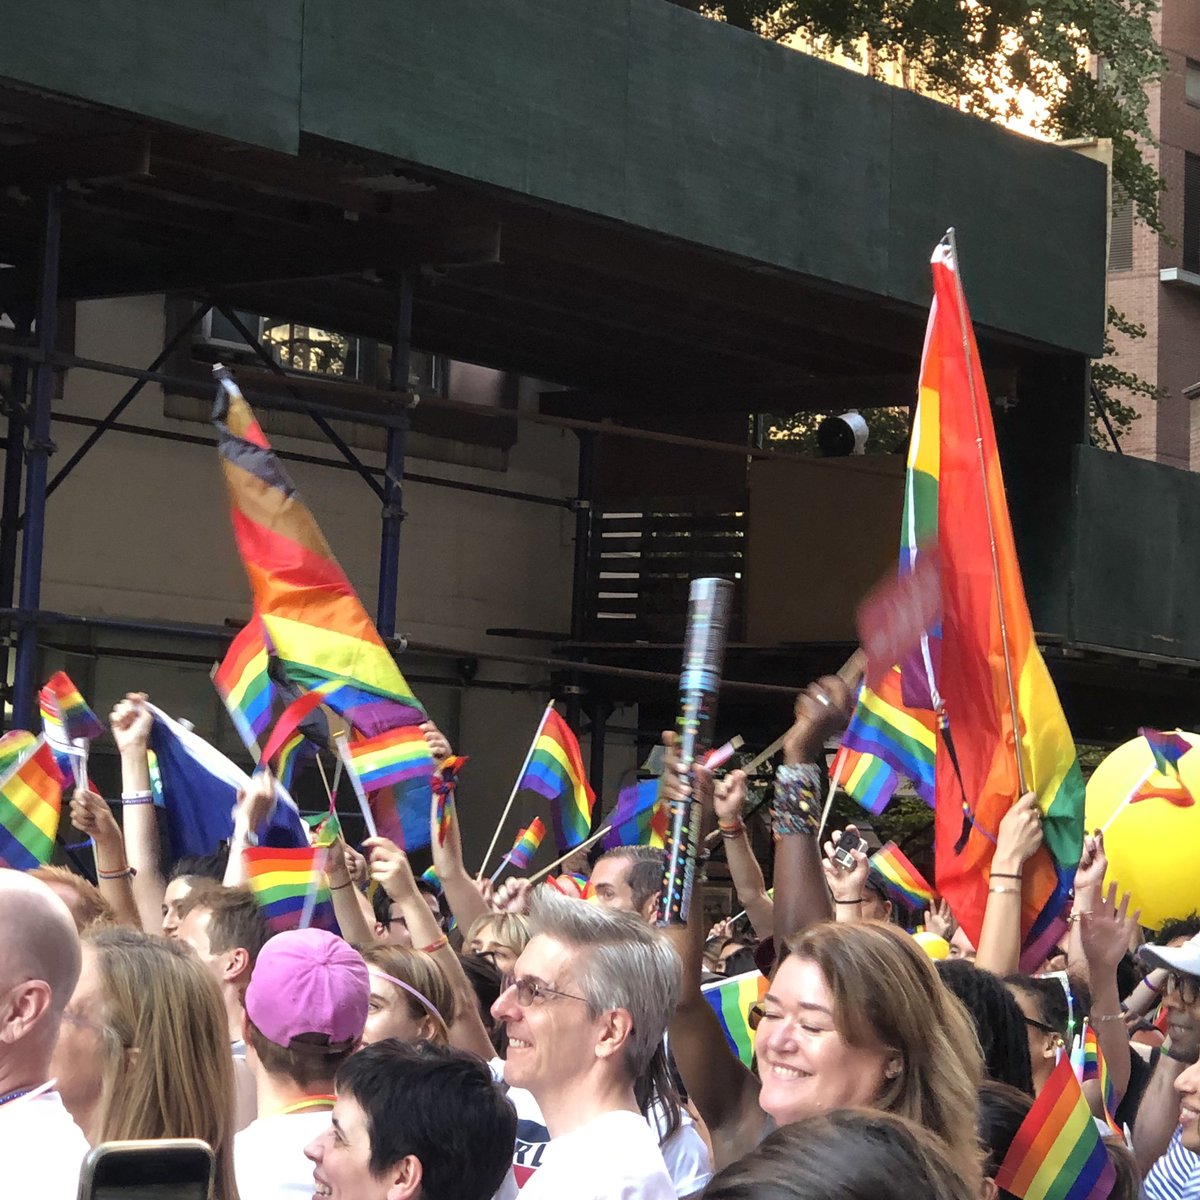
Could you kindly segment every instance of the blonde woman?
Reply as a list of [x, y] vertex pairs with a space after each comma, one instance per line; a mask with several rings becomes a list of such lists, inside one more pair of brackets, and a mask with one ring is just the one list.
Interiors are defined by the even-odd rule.
[[197, 1137], [212, 1146], [217, 1164], [214, 1200], [239, 1200], [233, 1173], [234, 1085], [225, 1014], [216, 983], [186, 945], [120, 928], [97, 931], [82, 940], [82, 974], [66, 1009], [52, 1065], [64, 1103], [93, 1145], [109, 1140]]
[[528, 919], [520, 914], [503, 912], [484, 915], [475, 920], [468, 930], [466, 943], [474, 953], [491, 959], [504, 977], [511, 973], [514, 965], [530, 938]]

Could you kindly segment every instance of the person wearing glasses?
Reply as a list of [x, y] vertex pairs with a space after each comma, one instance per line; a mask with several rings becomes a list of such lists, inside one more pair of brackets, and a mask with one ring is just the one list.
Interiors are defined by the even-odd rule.
[[1139, 988], [1157, 990], [1168, 1013], [1168, 1035], [1139, 1108], [1134, 1131], [1134, 1153], [1145, 1176], [1143, 1195], [1148, 1200], [1177, 1200], [1200, 1195], [1200, 1133], [1196, 1126], [1196, 1114], [1200, 1107], [1200, 1071], [1196, 1066], [1200, 1050], [1200, 934], [1179, 945], [1145, 945], [1139, 949], [1139, 958], [1152, 969]]
[[632, 914], [612, 912], [540, 889], [534, 896], [530, 916], [533, 935], [492, 1012], [505, 1025], [509, 1039], [503, 1077], [511, 1087], [529, 1090], [539, 1107], [551, 1140], [542, 1152], [537, 1170], [522, 1187], [523, 1200], [568, 1196], [579, 1199], [636, 1196], [649, 1200], [675, 1200], [676, 1192], [655, 1135], [642, 1113], [635, 1084], [656, 1068], [665, 1076], [664, 1035], [680, 992], [680, 962], [673, 949], [660, 934]]

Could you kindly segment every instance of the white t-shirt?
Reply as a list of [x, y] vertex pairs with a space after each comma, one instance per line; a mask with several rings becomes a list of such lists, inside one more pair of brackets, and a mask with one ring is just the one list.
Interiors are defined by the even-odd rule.
[[3, 1195], [15, 1200], [35, 1197], [39, 1200], [76, 1200], [82, 1162], [89, 1149], [87, 1139], [64, 1106], [57, 1092], [49, 1091], [26, 1099], [17, 1099], [0, 1106], [0, 1173]]
[[305, 1147], [329, 1128], [332, 1116], [328, 1108], [322, 1110], [270, 1115], [256, 1119], [235, 1135], [233, 1152], [236, 1181], [241, 1200], [291, 1200], [295, 1198], [312, 1199], [314, 1188], [314, 1165], [303, 1153]]
[[[713, 1175], [710, 1152], [690, 1114], [683, 1109], [680, 1128], [658, 1147], [679, 1199], [701, 1191]], [[541, 1111], [533, 1095], [525, 1089], [509, 1086], [507, 1095], [516, 1112], [517, 1128], [512, 1175], [516, 1188], [523, 1189], [539, 1168], [550, 1139]], [[661, 1138], [666, 1126], [666, 1119], [660, 1105], [652, 1109], [656, 1142]], [[504, 1060], [494, 1057], [489, 1064], [497, 1082], [503, 1082]], [[511, 1200], [512, 1190], [507, 1186], [497, 1194], [497, 1200]]]
[[603, 1114], [571, 1132], [550, 1141], [541, 1154], [539, 1167], [521, 1190], [521, 1200], [561, 1200], [565, 1195], [577, 1200], [676, 1200], [676, 1191], [657, 1143], [657, 1138], [641, 1114], [627, 1111], [615, 1111]]

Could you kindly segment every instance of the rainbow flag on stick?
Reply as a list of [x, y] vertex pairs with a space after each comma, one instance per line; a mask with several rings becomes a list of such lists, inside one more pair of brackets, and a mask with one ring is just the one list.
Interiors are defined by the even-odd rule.
[[839, 786], [868, 812], [878, 814], [883, 810], [891, 799], [900, 781], [899, 777], [883, 759], [873, 754], [860, 752], [843, 744], [839, 748], [830, 768], [831, 786]]
[[60, 769], [64, 774], [69, 767], [77, 787], [88, 785], [87, 766], [89, 742], [104, 732], [104, 726], [84, 701], [78, 690], [65, 672], [59, 671], [54, 674], [39, 691], [39, 703], [45, 738], [54, 751]]
[[243, 852], [248, 885], [262, 909], [268, 925], [274, 933], [301, 928], [308, 898], [312, 894], [308, 925], [338, 933], [324, 863], [327, 848], [314, 846], [288, 849], [266, 847], [248, 848]]
[[529, 826], [519, 832], [511, 850], [504, 857], [496, 870], [491, 877], [493, 883], [505, 866], [510, 865], [517, 870], [526, 870], [541, 844], [546, 832], [545, 826], [540, 817], [535, 817]]
[[328, 680], [344, 681], [346, 686], [325, 701], [367, 738], [426, 720], [426, 713], [408, 685], [306, 505], [302, 501], [227, 368], [218, 368], [213, 420], [220, 434], [219, 455], [228, 493], [236, 542], [247, 573], [256, 610], [275, 655], [291, 681], [307, 691]]
[[434, 773], [435, 765], [424, 735], [416, 725], [391, 730], [372, 738], [350, 743], [349, 752], [365, 791], [370, 793], [379, 789], [418, 780], [429, 780]]
[[755, 971], [702, 986], [702, 994], [717, 1016], [729, 1046], [747, 1068], [751, 1066], [754, 1049], [754, 1035], [749, 1024], [749, 1009], [760, 1001], [769, 989], [769, 979], [759, 972]]
[[658, 799], [659, 779], [639, 780], [619, 792], [616, 806], [609, 818], [611, 830], [604, 840], [605, 850], [624, 845], [648, 845], [655, 848], [663, 848], [665, 844], [667, 817], [666, 804], [660, 804]]
[[1124, 1136], [1114, 1117], [1118, 1102], [1113, 1084], [1094, 1027], [1085, 1022], [1082, 1043], [1082, 1068], [1080, 1074], [1080, 1083], [1096, 1081], [1099, 1086], [1105, 1121], [1114, 1135], [1120, 1137]]
[[221, 663], [213, 669], [212, 680], [243, 743], [257, 761], [261, 756], [259, 741], [271, 724], [274, 689], [269, 673], [269, 655], [262, 624], [255, 615], [234, 639]]
[[1115, 1182], [1115, 1172], [1067, 1054], [1063, 1054], [1021, 1125], [996, 1176], [997, 1186], [1024, 1200], [1108, 1200]]
[[29, 870], [47, 863], [50, 859], [59, 825], [63, 779], [52, 748], [44, 738], [37, 738], [32, 751], [23, 755], [0, 780], [0, 866], [21, 870]]
[[549, 708], [545, 716], [523, 773], [516, 786], [534, 791], [549, 801], [556, 842], [560, 852], [566, 852], [583, 842], [589, 836], [595, 795], [587, 780], [578, 743], [574, 733], [555, 709]]
[[925, 909], [933, 900], [936, 893], [894, 841], [890, 841], [870, 857], [870, 865], [890, 892], [902, 903], [914, 909]]

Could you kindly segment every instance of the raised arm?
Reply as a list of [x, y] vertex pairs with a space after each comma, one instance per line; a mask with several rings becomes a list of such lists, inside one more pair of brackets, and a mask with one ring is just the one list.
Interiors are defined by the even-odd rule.
[[745, 772], [733, 771], [715, 785], [713, 803], [718, 828], [720, 832], [731, 877], [735, 887], [738, 901], [744, 909], [757, 936], [762, 939], [772, 936], [774, 902], [767, 894], [762, 870], [753, 852], [742, 816], [747, 790]]
[[343, 937], [348, 941], [363, 947], [369, 947], [377, 941], [373, 919], [368, 919], [364, 905], [364, 898], [359, 890], [352, 865], [356, 859], [340, 836], [337, 841], [329, 848], [326, 863], [326, 869], [335, 916]]
[[476, 919], [489, 913], [489, 906], [465, 866], [462, 850], [461, 837], [456, 805], [450, 805], [448, 826], [444, 843], [440, 841], [437, 817], [437, 795], [432, 798], [430, 814], [431, 848], [434, 867], [440, 880], [447, 903], [464, 935]]
[[[861, 849], [850, 850], [854, 865], [850, 868], [844, 867], [834, 855], [842, 836], [841, 832], [835, 831], [824, 845], [825, 857], [822, 864], [833, 902], [835, 920], [843, 923], [861, 921], [865, 888], [870, 870], [869, 858]], [[858, 828], [853, 824], [847, 824], [845, 832], [858, 836]]]
[[824, 676], [798, 696], [795, 706], [795, 719], [784, 740], [783, 761], [776, 774], [775, 794], [772, 807], [774, 831], [777, 837], [775, 852], [775, 935], [777, 942], [833, 915], [817, 841], [821, 805], [823, 769], [816, 764], [823, 760], [825, 739], [845, 724], [851, 703], [850, 689], [838, 676]]
[[132, 887], [133, 871], [128, 863], [121, 831], [107, 803], [98, 795], [86, 789], [77, 788], [70, 805], [70, 817], [75, 828], [93, 840], [99, 892], [113, 909], [119, 923], [140, 930], [142, 924]]
[[1024, 864], [1041, 845], [1043, 837], [1040, 816], [1035, 795], [1027, 792], [1006, 812], [1000, 822], [991, 867], [988, 894], [975, 962], [977, 967], [1003, 977], [1019, 971], [1021, 942], [1022, 874]]
[[1076, 977], [1089, 982], [1090, 967], [1082, 943], [1080, 923], [1083, 917], [1091, 913], [1102, 897], [1103, 883], [1107, 868], [1107, 859], [1104, 847], [1102, 832], [1098, 831], [1093, 835], [1084, 835], [1080, 861], [1076, 870], [1073, 887], [1074, 897], [1067, 947], [1068, 951], [1068, 969]]
[[234, 813], [234, 825], [230, 843], [226, 870], [223, 881], [226, 887], [235, 887], [245, 883], [246, 876], [243, 852], [246, 848], [258, 846], [257, 832], [268, 818], [276, 801], [274, 779], [270, 771], [263, 769], [252, 776], [248, 787], [238, 792]]
[[474, 1053], [487, 1061], [495, 1052], [479, 1014], [477, 997], [457, 957], [417, 887], [407, 856], [387, 838], [370, 838], [363, 845], [369, 850], [371, 878], [383, 886], [391, 900], [400, 906], [415, 948], [430, 954], [448, 979], [458, 1001], [459, 1015], [449, 1031], [454, 1045]]
[[147, 746], [154, 718], [146, 706], [148, 698], [145, 693], [129, 693], [114, 709], [110, 716], [110, 727], [120, 755], [122, 784], [122, 819], [124, 843], [129, 865], [136, 871], [131, 880], [133, 894], [143, 930], [158, 932], [162, 925], [165, 884], [159, 858], [159, 834], [156, 810], [152, 797]]

